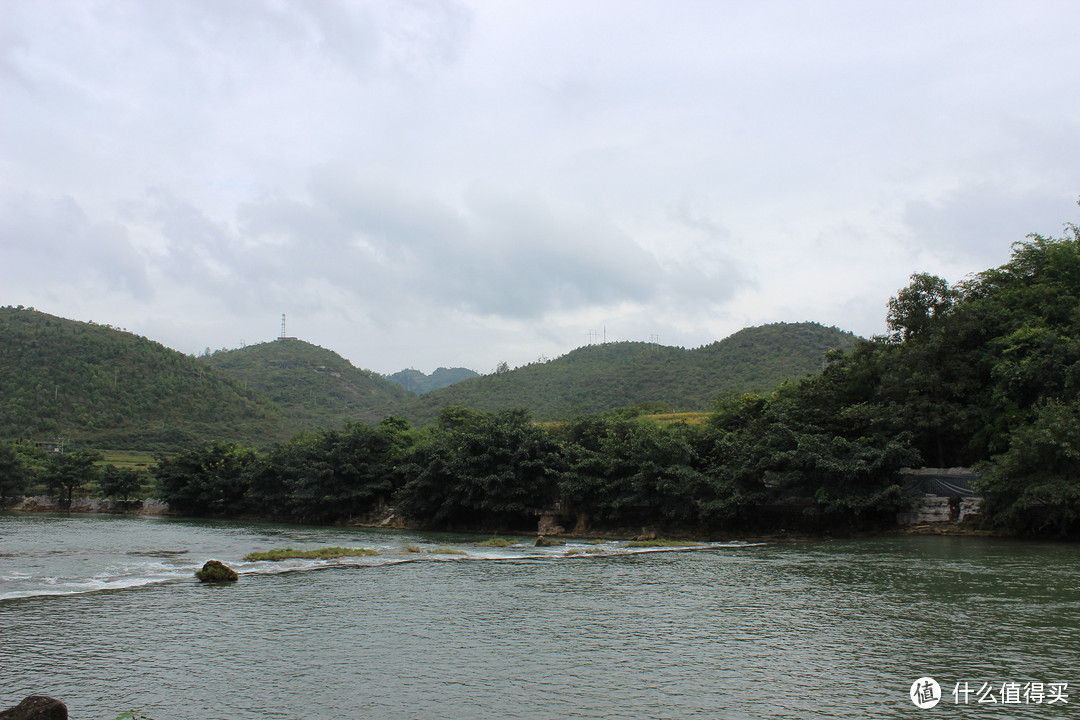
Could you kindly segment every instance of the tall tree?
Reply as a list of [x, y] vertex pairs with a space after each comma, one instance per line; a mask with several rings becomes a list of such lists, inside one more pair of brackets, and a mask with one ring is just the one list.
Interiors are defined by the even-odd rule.
[[12, 445], [3, 442], [0, 446], [0, 509], [5, 508], [11, 498], [22, 493], [29, 484], [30, 476], [30, 470]]
[[101, 459], [100, 453], [87, 450], [79, 450], [74, 452], [58, 453], [50, 456], [41, 479], [59, 495], [62, 507], [70, 508], [74, 493], [81, 488], [97, 479], [98, 473], [95, 463]]

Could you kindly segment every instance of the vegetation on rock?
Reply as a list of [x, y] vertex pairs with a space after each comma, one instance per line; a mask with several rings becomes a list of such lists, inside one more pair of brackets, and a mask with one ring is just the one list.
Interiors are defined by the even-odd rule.
[[238, 580], [238, 574], [233, 570], [219, 561], [215, 560], [210, 560], [205, 563], [201, 569], [195, 572], [195, 576], [202, 582], [212, 583], [223, 582], [234, 582]]
[[295, 550], [290, 548], [250, 553], [244, 557], [244, 561], [280, 561], [288, 559], [334, 559], [344, 557], [354, 557], [378, 555], [377, 551], [371, 549], [336, 547], [326, 547], [309, 550]]

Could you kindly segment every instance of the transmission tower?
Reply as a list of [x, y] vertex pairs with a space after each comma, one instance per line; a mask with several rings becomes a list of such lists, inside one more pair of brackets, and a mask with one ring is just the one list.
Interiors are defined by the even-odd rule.
[[281, 320], [281, 330], [279, 338], [280, 340], [284, 340], [286, 337], [286, 316], [283, 312]]

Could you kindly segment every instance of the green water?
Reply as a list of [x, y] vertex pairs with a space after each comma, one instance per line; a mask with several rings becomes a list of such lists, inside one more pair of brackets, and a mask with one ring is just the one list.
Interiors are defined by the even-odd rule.
[[[473, 538], [359, 530], [147, 519], [33, 517], [0, 514], [0, 605], [0, 705], [11, 705], [28, 694], [50, 694], [67, 702], [73, 718], [109, 718], [132, 708], [158, 720], [228, 718], [838, 718], [897, 717], [1048, 718], [1080, 716], [1080, 547], [972, 538], [912, 537], [788, 544], [721, 544], [681, 551], [634, 552], [617, 542], [593, 546], [484, 548]], [[1067, 683], [1068, 703], [957, 704], [951, 692], [959, 681], [972, 685], [1032, 682]], [[340, 562], [244, 563], [240, 558], [251, 550], [321, 545], [375, 548], [380, 556]], [[230, 562], [242, 572], [239, 584], [204, 586], [190, 578], [191, 569], [212, 556]], [[936, 677], [945, 694], [937, 708], [919, 710], [907, 696], [912, 682], [923, 675]], [[408, 552], [453, 547], [465, 555]]]

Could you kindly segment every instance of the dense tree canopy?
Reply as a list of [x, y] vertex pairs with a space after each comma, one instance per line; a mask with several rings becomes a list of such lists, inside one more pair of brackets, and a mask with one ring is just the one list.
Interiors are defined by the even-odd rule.
[[[720, 394], [708, 422], [659, 424], [622, 412], [584, 414], [553, 423], [535, 423], [526, 409], [483, 411], [460, 406], [443, 406], [434, 424], [419, 430], [399, 417], [386, 417], [377, 427], [346, 423], [343, 428], [310, 430], [265, 450], [222, 442], [162, 458], [154, 472], [165, 499], [179, 512], [198, 515], [252, 514], [308, 522], [337, 522], [395, 509], [399, 516], [428, 527], [506, 529], [534, 527], [541, 512], [596, 529], [666, 528], [683, 532], [789, 528], [829, 530], [888, 526], [909, 500], [897, 473], [904, 466], [977, 465], [988, 523], [1019, 533], [1080, 535], [1080, 231], [1070, 224], [1065, 238], [1032, 237], [1014, 246], [1011, 261], [955, 285], [928, 274], [916, 274], [888, 305], [889, 334], [830, 353], [823, 371], [765, 393]], [[0, 445], [0, 503], [35, 482], [50, 485], [67, 500], [95, 479], [104, 492], [123, 497], [137, 489], [136, 478], [115, 470], [98, 471], [93, 454], [82, 452], [46, 456], [23, 445]]]
[[[827, 529], [888, 526], [908, 500], [897, 472], [905, 466], [980, 464], [989, 521], [1017, 531], [1075, 534], [1080, 526], [1080, 240], [1074, 226], [1063, 239], [1033, 237], [1015, 246], [1011, 262], [954, 286], [937, 277], [919, 273], [888, 305], [889, 334], [831, 354], [824, 371], [764, 394], [722, 395], [708, 423], [660, 425], [616, 413], [587, 415], [546, 426], [532, 422], [526, 411], [481, 412], [456, 405], [442, 409], [437, 424], [420, 431], [395, 418], [374, 429], [355, 427], [302, 435], [262, 456], [247, 450], [235, 476], [215, 469], [240, 451], [229, 447], [212, 449], [220, 461], [191, 457], [161, 464], [160, 478], [178, 507], [189, 507], [191, 494], [204, 498], [196, 505], [202, 512], [245, 509], [329, 522], [363, 514], [391, 501], [402, 515], [430, 527], [528, 527], [541, 512], [558, 513], [569, 523], [585, 516], [593, 527], [628, 528], [651, 526], [710, 532], [721, 528], [787, 526]], [[205, 487], [224, 485], [216, 496]]]

